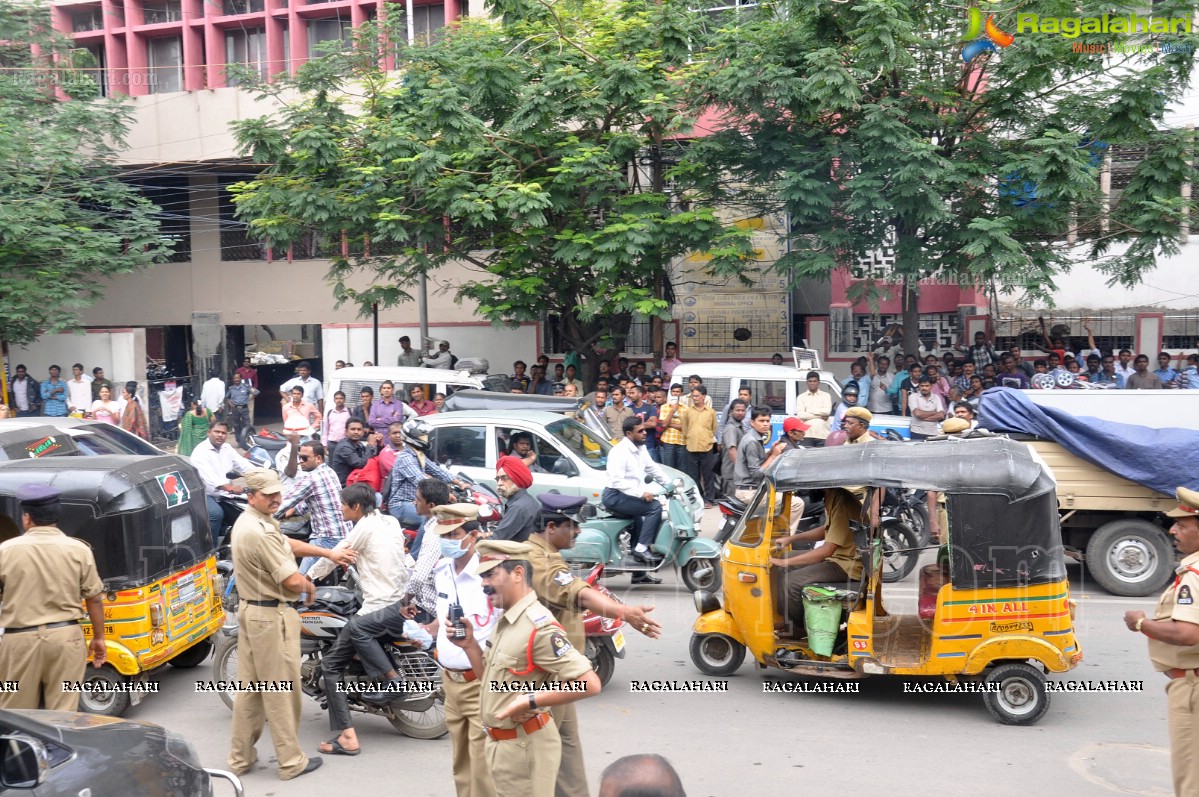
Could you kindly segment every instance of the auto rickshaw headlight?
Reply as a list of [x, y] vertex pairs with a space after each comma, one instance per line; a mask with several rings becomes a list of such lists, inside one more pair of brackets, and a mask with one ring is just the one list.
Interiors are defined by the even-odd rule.
[[152, 627], [157, 628], [162, 626], [164, 622], [165, 610], [163, 604], [160, 602], [155, 602], [150, 605], [150, 616]]
[[702, 615], [714, 611], [719, 610], [721, 606], [720, 598], [713, 593], [703, 590], [696, 590], [693, 595], [695, 606], [698, 613]]

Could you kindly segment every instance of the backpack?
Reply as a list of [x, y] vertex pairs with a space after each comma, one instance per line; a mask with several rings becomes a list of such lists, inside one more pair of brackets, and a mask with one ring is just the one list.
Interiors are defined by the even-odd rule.
[[346, 478], [346, 486], [361, 482], [368, 484], [377, 492], [381, 491], [382, 481], [382, 477], [377, 456], [370, 458], [364, 467], [353, 470]]

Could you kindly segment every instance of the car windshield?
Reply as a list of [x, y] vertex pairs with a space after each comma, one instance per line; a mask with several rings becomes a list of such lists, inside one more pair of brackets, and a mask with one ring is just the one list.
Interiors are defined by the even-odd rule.
[[106, 455], [110, 454], [127, 455], [161, 455], [163, 451], [133, 435], [109, 424], [99, 423], [69, 430], [77, 446], [89, 455]]
[[548, 424], [545, 428], [547, 433], [551, 435], [591, 468], [602, 471], [606, 466], [607, 455], [612, 446], [608, 441], [601, 438], [584, 425], [572, 419], [565, 419]]

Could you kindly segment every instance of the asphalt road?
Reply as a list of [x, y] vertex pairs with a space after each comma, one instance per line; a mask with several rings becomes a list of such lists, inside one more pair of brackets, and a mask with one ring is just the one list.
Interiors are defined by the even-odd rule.
[[[1086, 657], [1077, 670], [1055, 679], [1142, 681], [1144, 691], [1054, 694], [1048, 714], [1032, 727], [1007, 727], [992, 720], [979, 695], [905, 693], [901, 678], [878, 677], [862, 681], [859, 694], [763, 693], [764, 678], [750, 659], [728, 680], [728, 692], [709, 694], [632, 692], [631, 681], [704, 679], [689, 660], [688, 643], [695, 612], [690, 595], [669, 575], [661, 586], [630, 590], [627, 577], [612, 578], [610, 586], [628, 602], [652, 603], [666, 631], [658, 642], [628, 631], [628, 654], [603, 694], [578, 704], [592, 789], [596, 789], [602, 768], [619, 757], [636, 752], [660, 752], [675, 764], [691, 797], [820, 790], [871, 791], [897, 797], [960, 792], [982, 797], [1027, 794], [1133, 795], [1170, 797], [1164, 677], [1151, 670], [1143, 639], [1125, 630], [1120, 619], [1125, 608], [1151, 609], [1153, 600], [1116, 598], [1080, 583], [1080, 570], [1071, 565], [1078, 608], [1076, 629]], [[258, 745], [262, 763], [244, 779], [248, 795], [303, 797], [345, 792], [452, 797], [449, 740], [421, 741], [399, 736], [383, 719], [355, 715], [364, 753], [354, 758], [326, 756], [322, 770], [285, 784], [276, 778], [268, 730]], [[211, 663], [190, 671], [161, 671], [161, 691], [127, 713], [128, 718], [152, 721], [182, 733], [196, 745], [206, 766], [225, 767], [231, 715], [216, 695], [195, 693], [194, 681], [211, 678]], [[326, 715], [306, 697], [299, 737], [310, 755], [329, 734]], [[915, 611], [916, 573], [884, 593], [893, 611]], [[217, 794], [231, 793], [226, 784], [216, 784]], [[802, 682], [780, 672], [776, 680]]]

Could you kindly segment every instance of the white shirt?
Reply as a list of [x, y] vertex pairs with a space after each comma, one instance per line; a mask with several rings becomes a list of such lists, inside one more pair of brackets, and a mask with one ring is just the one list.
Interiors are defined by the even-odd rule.
[[451, 353], [448, 351], [444, 352], [430, 353], [423, 358], [423, 362], [426, 367], [450, 370], [452, 367]]
[[[926, 412], [937, 412], [944, 415], [945, 406], [939, 395], [932, 393], [927, 397], [918, 392], [914, 392], [908, 397], [909, 410], [920, 410]], [[910, 423], [910, 430], [919, 434], [934, 435], [939, 433], [939, 422], [934, 420], [923, 420], [916, 418], [913, 413]]]
[[82, 411], [86, 411], [90, 407], [93, 400], [91, 393], [91, 380], [85, 376], [78, 380], [73, 378], [66, 381], [68, 403], [69, 407]]
[[15, 401], [16, 407], [19, 411], [28, 411], [30, 407], [28, 399], [28, 377], [22, 379], [18, 378], [13, 380], [11, 386]]
[[[281, 483], [285, 488], [296, 480], [296, 476], [286, 476], [285, 471], [286, 467], [290, 458], [291, 444], [287, 443], [276, 455], [275, 460], [276, 470]], [[297, 464], [297, 473], [299, 472], [298, 463]]]
[[651, 459], [646, 446], [637, 446], [626, 436], [610, 450], [606, 463], [607, 486], [634, 497], [640, 498], [646, 493], [644, 475], [651, 475], [659, 484], [666, 485], [670, 482], [661, 467]]
[[1133, 360], [1130, 360], [1127, 366], [1121, 364], [1117, 358], [1114, 368], [1115, 373], [1121, 375], [1126, 380], [1136, 372]]
[[200, 397], [201, 402], [204, 407], [214, 413], [222, 409], [226, 394], [226, 390], [224, 382], [216, 376], [208, 380], [203, 384]]
[[[405, 594], [410, 572], [404, 547], [404, 535], [397, 519], [373, 510], [356, 523], [350, 533], [335, 546], [334, 550], [350, 548], [358, 553], [356, 568], [362, 588], [363, 603], [357, 614], [365, 614], [383, 609], [400, 601]], [[312, 579], [320, 579], [337, 567], [330, 559], [320, 558], [309, 574]]]
[[875, 376], [870, 383], [870, 393], [867, 406], [872, 413], [892, 413], [891, 401], [887, 391], [894, 379], [894, 373], [888, 373]]
[[230, 444], [223, 444], [219, 450], [215, 449], [210, 440], [206, 439], [195, 448], [190, 456], [190, 462], [196, 468], [205, 484], [205, 494], [216, 497], [221, 494], [217, 488], [230, 482], [226, 474], [231, 470], [243, 474], [257, 467], [254, 463], [236, 453]]
[[[476, 553], [472, 555], [460, 574], [455, 572], [454, 559], [443, 558], [434, 569], [434, 586], [437, 592], [436, 612], [439, 625], [436, 645], [437, 659], [443, 667], [456, 670], [471, 669], [470, 661], [464, 650], [454, 645], [448, 637], [446, 620], [450, 604], [456, 601], [461, 605], [466, 619], [472, 625], [475, 638], [479, 641], [480, 647], [485, 648], [502, 612], [492, 607], [489, 598], [482, 591], [482, 578], [473, 573], [479, 561]], [[426, 538], [423, 544], [429, 544], [430, 540]]]
[[304, 400], [314, 405], [318, 405], [318, 402], [323, 400], [324, 396], [323, 389], [321, 382], [310, 375], [306, 381], [297, 376], [287, 381], [280, 386], [280, 392], [288, 397], [292, 388], [298, 386], [304, 390]]

